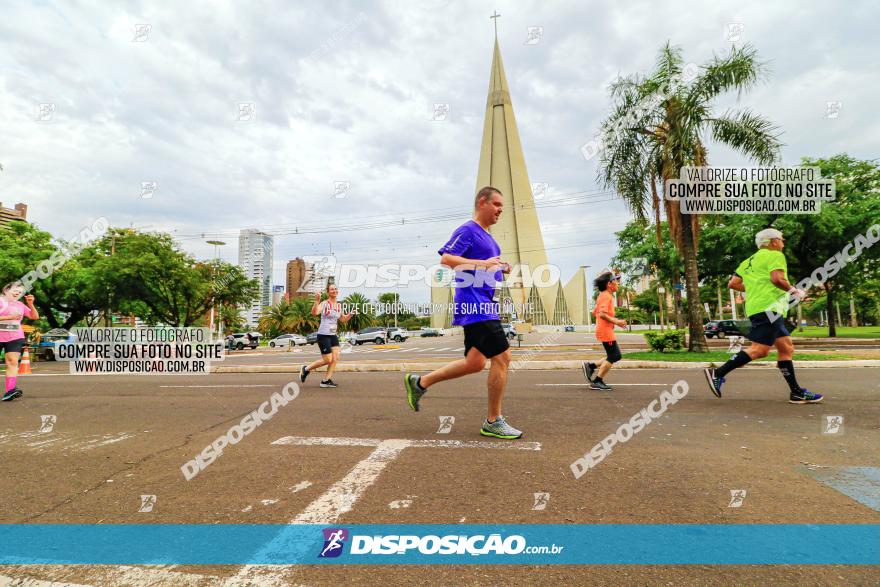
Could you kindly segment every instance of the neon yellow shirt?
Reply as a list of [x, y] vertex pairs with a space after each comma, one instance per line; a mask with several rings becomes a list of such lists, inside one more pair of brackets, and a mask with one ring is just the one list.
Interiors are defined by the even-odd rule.
[[771, 280], [771, 272], [777, 270], [783, 270], [786, 279], [788, 279], [786, 258], [781, 251], [766, 249], [761, 249], [739, 265], [735, 273], [742, 278], [746, 290], [745, 303], [746, 314], [749, 316], [770, 310], [784, 317], [787, 313], [788, 305], [788, 295], [773, 284]]

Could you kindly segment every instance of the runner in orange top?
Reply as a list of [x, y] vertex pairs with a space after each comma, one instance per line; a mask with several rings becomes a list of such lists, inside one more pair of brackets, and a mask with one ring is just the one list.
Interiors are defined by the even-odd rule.
[[627, 327], [627, 321], [615, 318], [613, 293], [618, 291], [620, 276], [606, 272], [599, 275], [594, 281], [594, 286], [600, 291], [593, 314], [596, 319], [596, 338], [602, 343], [607, 356], [597, 365], [591, 362], [583, 362], [583, 371], [590, 384], [590, 388], [596, 390], [611, 391], [612, 387], [606, 384], [603, 379], [611, 368], [613, 364], [621, 359], [621, 353], [614, 332], [614, 326]]

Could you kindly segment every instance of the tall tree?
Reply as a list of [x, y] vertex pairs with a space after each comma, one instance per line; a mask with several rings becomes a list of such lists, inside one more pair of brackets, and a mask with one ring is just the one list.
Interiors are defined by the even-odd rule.
[[702, 328], [697, 252], [700, 227], [700, 216], [682, 214], [678, 203], [660, 199], [656, 188], [659, 181], [665, 195], [666, 181], [679, 178], [680, 168], [687, 165], [708, 166], [706, 143], [711, 140], [727, 145], [761, 164], [768, 164], [777, 160], [780, 146], [775, 127], [762, 117], [748, 110], [730, 111], [719, 115], [714, 112], [713, 103], [720, 95], [733, 90], [743, 94], [763, 78], [764, 69], [754, 49], [747, 45], [741, 48], [732, 48], [728, 55], [714, 58], [697, 70], [686, 69], [680, 49], [667, 44], [661, 51], [654, 71], [646, 77], [638, 75], [619, 78], [611, 87], [612, 112], [602, 125], [603, 149], [599, 167], [599, 179], [605, 186], [615, 188], [639, 221], [646, 220], [649, 209], [653, 209], [655, 224], [659, 232], [661, 206], [665, 212], [672, 238], [684, 264], [689, 328], [689, 350], [703, 352], [708, 350]]
[[355, 292], [347, 296], [343, 301], [346, 311], [349, 312], [353, 309], [357, 310], [356, 314], [352, 316], [348, 322], [347, 327], [352, 330], [355, 331], [374, 325], [377, 320], [370, 300], [363, 294]]
[[111, 229], [94, 247], [103, 254], [103, 258], [94, 264], [112, 290], [111, 309], [134, 314], [151, 324], [162, 323], [175, 326], [189, 326], [199, 321], [213, 305], [242, 305], [250, 302], [258, 296], [259, 284], [254, 280], [247, 279], [240, 267], [219, 261], [199, 262], [177, 248], [170, 235], [143, 233], [128, 229]]

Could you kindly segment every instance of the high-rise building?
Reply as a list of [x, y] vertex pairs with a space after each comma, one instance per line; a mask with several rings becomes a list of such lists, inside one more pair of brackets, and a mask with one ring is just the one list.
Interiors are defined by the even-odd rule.
[[299, 291], [306, 277], [306, 262], [301, 258], [298, 257], [288, 261], [286, 271], [286, 298], [288, 301], [300, 297], [309, 297], [310, 293], [303, 291]]
[[255, 327], [264, 309], [272, 304], [273, 236], [255, 229], [240, 230], [239, 243], [238, 264], [243, 270], [247, 278], [259, 281], [260, 289], [258, 297], [242, 311], [242, 316], [250, 327]]
[[[465, 205], [469, 207], [477, 190], [490, 185], [500, 190], [504, 196], [504, 211], [498, 222], [489, 229], [501, 248], [501, 259], [514, 266], [521, 265], [521, 271], [515, 270], [500, 288], [498, 297], [502, 314], [536, 324], [553, 325], [584, 324], [586, 316], [585, 276], [580, 268], [564, 287], [561, 281], [545, 286], [535, 285], [530, 278], [521, 277], [547, 265], [548, 260], [520, 139], [498, 41], [496, 36], [494, 47], [475, 193], [464, 195]], [[431, 296], [433, 304], [451, 304], [453, 297], [452, 287], [431, 287]], [[432, 315], [432, 327], [448, 327], [451, 323], [451, 312]], [[435, 273], [434, 285], [442, 282], [443, 271]]]
[[285, 289], [283, 285], [273, 285], [272, 304], [273, 306], [278, 305], [281, 301], [285, 299]]
[[2, 207], [2, 202], [0, 202], [0, 226], [5, 226], [14, 221], [27, 221], [27, 212], [28, 206], [23, 203], [18, 203], [11, 209]]

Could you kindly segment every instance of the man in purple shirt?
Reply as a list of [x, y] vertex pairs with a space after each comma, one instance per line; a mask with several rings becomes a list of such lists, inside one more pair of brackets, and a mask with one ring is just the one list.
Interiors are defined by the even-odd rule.
[[426, 375], [405, 374], [404, 380], [409, 405], [415, 411], [419, 411], [419, 401], [431, 385], [481, 371], [484, 367], [487, 359], [491, 361], [488, 383], [488, 405], [487, 416], [480, 431], [481, 435], [507, 439], [518, 439], [523, 433], [509, 424], [501, 414], [501, 403], [506, 383], [510, 356], [509, 344], [500, 322], [498, 303], [494, 299], [497, 284], [502, 280], [502, 273], [510, 272], [510, 266], [500, 260], [500, 247], [488, 231], [489, 227], [497, 222], [503, 209], [503, 195], [494, 187], [484, 187], [476, 195], [473, 219], [460, 226], [439, 252], [442, 264], [456, 270], [453, 325], [464, 327], [465, 358], [448, 364]]

